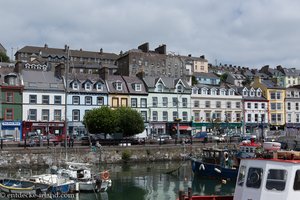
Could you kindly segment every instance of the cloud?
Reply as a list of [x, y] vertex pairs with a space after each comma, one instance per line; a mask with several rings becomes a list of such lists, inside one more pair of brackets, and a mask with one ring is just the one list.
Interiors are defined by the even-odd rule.
[[1, 3], [0, 16], [2, 20], [1, 29], [1, 42], [9, 52], [11, 48], [17, 49], [26, 45], [43, 46], [46, 42], [50, 47], [61, 48], [67, 43], [72, 49], [80, 49], [98, 51], [101, 47], [106, 52], [118, 53], [132, 49], [145, 42], [149, 42], [152, 50], [161, 44], [167, 44], [167, 50], [183, 55], [191, 54], [195, 56], [205, 55], [211, 64], [219, 63], [255, 67], [260, 67], [266, 64], [273, 66], [282, 65], [288, 67], [300, 67], [300, 61], [298, 57], [300, 37], [300, 14], [298, 10], [300, 2], [293, 0], [282, 1], [278, 0], [269, 1], [265, 0], [254, 0], [250, 1], [236, 0], [219, 1], [215, 0], [191, 0], [187, 1], [173, 0], [154, 0], [150, 1], [132, 0], [117, 0], [113, 1], [95, 0], [66, 0], [62, 1], [56, 0], [45, 0], [41, 1], [31, 0], [10, 0]]

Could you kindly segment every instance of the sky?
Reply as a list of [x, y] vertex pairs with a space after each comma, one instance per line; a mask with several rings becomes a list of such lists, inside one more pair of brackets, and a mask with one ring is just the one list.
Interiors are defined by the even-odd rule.
[[289, 68], [294, 67], [300, 70], [300, 1], [296, 0], [147, 0], [10, 0], [6, 1], [2, 0], [0, 7], [0, 42], [7, 50], [7, 54], [10, 58], [17, 50], [25, 46], [42, 46], [46, 44], [52, 48], [64, 48], [65, 43], [72, 49], [81, 49], [91, 51], [98, 51], [102, 48], [104, 52], [118, 53], [134, 49], [145, 42], [149, 43], [150, 51], [165, 43], [168, 53], [198, 57], [204, 55], [210, 64], [229, 64], [254, 68], [259, 68], [265, 65], [272, 67], [279, 65]]

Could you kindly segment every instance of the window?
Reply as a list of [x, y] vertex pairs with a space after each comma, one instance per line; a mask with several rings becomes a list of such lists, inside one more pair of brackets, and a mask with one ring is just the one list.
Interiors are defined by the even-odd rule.
[[261, 114], [261, 122], [264, 123], [265, 121], [265, 114]]
[[260, 188], [261, 184], [262, 177], [263, 171], [263, 169], [259, 168], [250, 167], [248, 171], [247, 182], [246, 181], [246, 186], [252, 188]]
[[158, 107], [158, 98], [156, 97], [152, 97], [152, 103], [153, 107]]
[[226, 95], [226, 94], [225, 90], [220, 90], [220, 95], [224, 95], [222, 96]]
[[37, 104], [37, 95], [29, 95], [29, 103], [32, 104]]
[[173, 111], [173, 120], [176, 120], [174, 119], [179, 118], [178, 115], [177, 111]]
[[276, 110], [276, 103], [271, 103], [271, 110]]
[[182, 119], [183, 121], [187, 121], [188, 119], [188, 113], [186, 112], [182, 112]]
[[240, 102], [236, 102], [236, 108], [240, 108], [241, 106]]
[[237, 185], [239, 186], [243, 186], [243, 185], [245, 181], [246, 168], [247, 167], [242, 165], [240, 168], [237, 180]]
[[133, 85], [136, 87], [134, 88], [136, 92], [137, 91], [141, 91], [142, 86], [140, 85], [142, 84], [137, 83]]
[[42, 104], [49, 104], [49, 95], [42, 95]]
[[291, 103], [289, 101], [287, 104], [287, 110], [291, 110]]
[[300, 189], [300, 170], [297, 170], [295, 176], [293, 188], [294, 190], [299, 191]]
[[296, 122], [300, 122], [300, 114], [297, 113], [296, 116]]
[[54, 121], [61, 121], [61, 110], [54, 110]]
[[79, 88], [79, 84], [76, 82], [73, 83], [73, 88], [74, 90], [78, 90]]
[[247, 96], [248, 92], [247, 91], [243, 91], [243, 96]]
[[251, 103], [247, 103], [247, 108], [250, 109], [251, 109]]
[[270, 96], [272, 100], [275, 100], [276, 98], [276, 93], [274, 92], [270, 92]]
[[104, 98], [102, 97], [97, 97], [97, 105], [104, 105]]
[[49, 121], [49, 110], [47, 109], [42, 109], [42, 121]]
[[172, 98], [173, 107], [177, 107], [177, 105], [178, 99], [175, 97]]
[[241, 113], [236, 113], [236, 121], [239, 122], [241, 121]]
[[205, 101], [205, 108], [210, 108], [210, 101]]
[[232, 96], [234, 95], [234, 90], [229, 90], [229, 95]]
[[290, 112], [287, 116], [287, 122], [289, 122], [290, 124], [291, 120], [291, 115]]
[[200, 121], [200, 113], [199, 112], [196, 112], [194, 113], [195, 121]]
[[201, 93], [205, 95], [207, 95], [207, 89], [206, 88], [202, 88]]
[[9, 108], [5, 109], [5, 118], [3, 119], [8, 120], [13, 120], [13, 109], [12, 108]]
[[277, 103], [277, 110], [281, 110], [282, 108], [281, 104], [282, 105], [281, 103]]
[[210, 122], [211, 120], [211, 113], [210, 112], [206, 112], [205, 114], [206, 120], [206, 122]]
[[257, 97], [261, 97], [261, 91], [257, 91]]
[[60, 104], [61, 104], [62, 99], [61, 96], [54, 96], [54, 104], [57, 104], [55, 105]]
[[144, 122], [148, 121], [147, 116], [147, 111], [141, 111], [141, 115], [143, 119]]
[[182, 106], [183, 108], [187, 108], [187, 98], [182, 98]]
[[264, 109], [265, 109], [265, 103], [261, 103], [261, 108]]
[[276, 169], [269, 169], [267, 177], [266, 185], [266, 189], [271, 190], [283, 191], [285, 188], [287, 176], [287, 172], [286, 170]]
[[85, 99], [85, 105], [92, 105], [92, 97], [90, 96], [86, 96]]
[[227, 103], [227, 108], [231, 108], [231, 102], [229, 100]]
[[247, 121], [250, 122], [251, 122], [251, 114], [247, 114]]
[[7, 92], [6, 95], [6, 102], [9, 103], [13, 103], [13, 92]]
[[276, 123], [276, 114], [271, 114], [271, 121], [272, 123]]
[[276, 94], [277, 100], [281, 99], [281, 92], [277, 92]]
[[85, 85], [85, 90], [89, 90], [88, 91], [92, 89], [91, 84], [92, 83], [87, 82]]
[[199, 100], [195, 100], [194, 103], [194, 107], [198, 108], [199, 106]]
[[37, 110], [35, 109], [29, 109], [28, 118], [28, 120], [32, 121], [36, 121], [37, 119]]
[[131, 107], [137, 107], [137, 98], [132, 98], [131, 101]]
[[282, 114], [277, 114], [277, 122], [281, 122], [282, 120]]
[[163, 92], [163, 85], [162, 84], [158, 84], [157, 87], [157, 92]]
[[254, 103], [254, 108], [257, 109], [258, 109], [258, 103]]
[[183, 86], [182, 85], [178, 85], [177, 87], [177, 91], [178, 93], [182, 93], [183, 91]]
[[168, 121], [168, 112], [167, 111], [163, 111], [163, 121]]
[[147, 106], [147, 99], [145, 98], [141, 98], [140, 103], [141, 101], [141, 106], [139, 107], [143, 108], [146, 108]]
[[164, 97], [162, 98], [163, 106], [164, 107], [168, 107], [168, 97]]
[[227, 122], [231, 122], [232, 120], [232, 114], [233, 113], [230, 112], [226, 113], [226, 120]]
[[256, 122], [258, 122], [258, 114], [256, 114], [254, 115], [255, 121]]
[[122, 91], [122, 82], [116, 82], [115, 85], [116, 90], [118, 91]]
[[73, 105], [79, 105], [80, 104], [80, 100], [79, 96], [74, 96], [72, 97]]
[[298, 110], [299, 110], [299, 103], [295, 103], [295, 109]]
[[72, 121], [80, 121], [80, 110], [73, 110], [72, 113]]
[[221, 108], [221, 101], [216, 101], [216, 108]]
[[250, 92], [250, 96], [253, 97], [254, 95], [254, 91], [251, 90]]
[[153, 111], [152, 114], [152, 121], [158, 121], [158, 115], [157, 111]]
[[97, 83], [96, 87], [97, 91], [102, 91], [103, 89], [103, 87], [101, 83]]

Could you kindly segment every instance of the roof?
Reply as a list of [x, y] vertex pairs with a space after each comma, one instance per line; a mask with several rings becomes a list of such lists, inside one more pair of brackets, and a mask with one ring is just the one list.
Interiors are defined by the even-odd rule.
[[38, 89], [56, 90], [64, 90], [64, 87], [62, 79], [60, 79], [54, 76], [54, 72], [50, 71], [39, 71], [27, 70], [23, 70], [22, 75], [24, 83], [24, 89]]
[[284, 88], [278, 85], [272, 81], [268, 79], [263, 79], [262, 78], [261, 83], [267, 87], [267, 88], [274, 89], [284, 89]]
[[[131, 76], [122, 76], [122, 77], [125, 81], [127, 85], [127, 88], [130, 94], [147, 94], [147, 92], [143, 81], [137, 77]], [[136, 91], [134, 87], [135, 87], [135, 84], [140, 84], [141, 86], [141, 91]]]
[[148, 88], [154, 88], [158, 80], [162, 80], [162, 81], [165, 85], [165, 87], [171, 89], [175, 89], [176, 84], [180, 81], [184, 84], [183, 85], [186, 89], [190, 89], [190, 87], [186, 81], [182, 79], [166, 77], [147, 77], [143, 78], [144, 81]]
[[[108, 88], [108, 92], [110, 93], [117, 94], [128, 94], [129, 92], [126, 86], [126, 84], [122, 77], [123, 76], [117, 75], [109, 75], [105, 81]], [[117, 82], [120, 82], [122, 85], [122, 90], [117, 90], [114, 84]]]
[[219, 77], [213, 73], [209, 73], [199, 72], [194, 72], [194, 76], [196, 77], [200, 77], [211, 78], [219, 79]]
[[[98, 76], [100, 75], [94, 74], [84, 74], [80, 73], [78, 74], [69, 74], [68, 79], [68, 91], [70, 92], [74, 91], [75, 92], [81, 92], [98, 93], [107, 93], [108, 91], [106, 87], [105, 81]], [[97, 88], [95, 87], [92, 87], [92, 89], [88, 91], [87, 91], [84, 89], [82, 84], [86, 83], [89, 80], [92, 84], [93, 86], [97, 83], [99, 83], [99, 81], [102, 85], [103, 83], [103, 87], [101, 91], [97, 90]], [[79, 89], [80, 90], [73, 90], [73, 89], [70, 85], [71, 82], [76, 81], [76, 80], [80, 82], [81, 86]]]
[[[23, 53], [34, 53], [38, 55], [41, 53], [43, 57], [47, 57], [49, 56], [56, 57], [54, 56], [63, 57], [67, 57], [67, 53], [65, 49], [65, 48], [60, 49], [60, 48], [39, 47], [36, 46], [26, 46], [17, 51], [17, 53], [25, 52]], [[110, 59], [115, 60], [119, 57], [117, 54], [111, 53], [98, 52], [79, 50], [71, 50], [70, 48], [70, 56], [73, 57], [91, 58]]]

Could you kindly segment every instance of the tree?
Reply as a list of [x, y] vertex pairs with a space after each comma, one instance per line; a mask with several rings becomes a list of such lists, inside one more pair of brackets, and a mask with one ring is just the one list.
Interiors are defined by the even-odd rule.
[[192, 84], [193, 86], [198, 84], [198, 81], [197, 81], [195, 76], [192, 76]]
[[110, 133], [115, 133], [117, 130], [118, 126], [115, 125], [118, 124], [118, 119], [115, 111], [108, 107], [102, 107], [100, 108], [94, 109], [86, 113], [83, 120], [83, 123], [89, 132], [90, 133], [94, 134], [99, 133], [104, 133], [106, 139], [106, 135]]
[[225, 83], [228, 76], [228, 74], [226, 73], [222, 74], [220, 77], [220, 81], [224, 83], [224, 81]]
[[121, 107], [116, 110], [118, 118], [118, 123], [119, 129], [123, 134], [124, 137], [129, 137], [139, 133], [143, 132], [145, 128], [143, 119], [141, 115], [138, 111], [131, 109], [132, 108]]
[[9, 58], [5, 53], [1, 52], [0, 53], [0, 62], [9, 62]]

